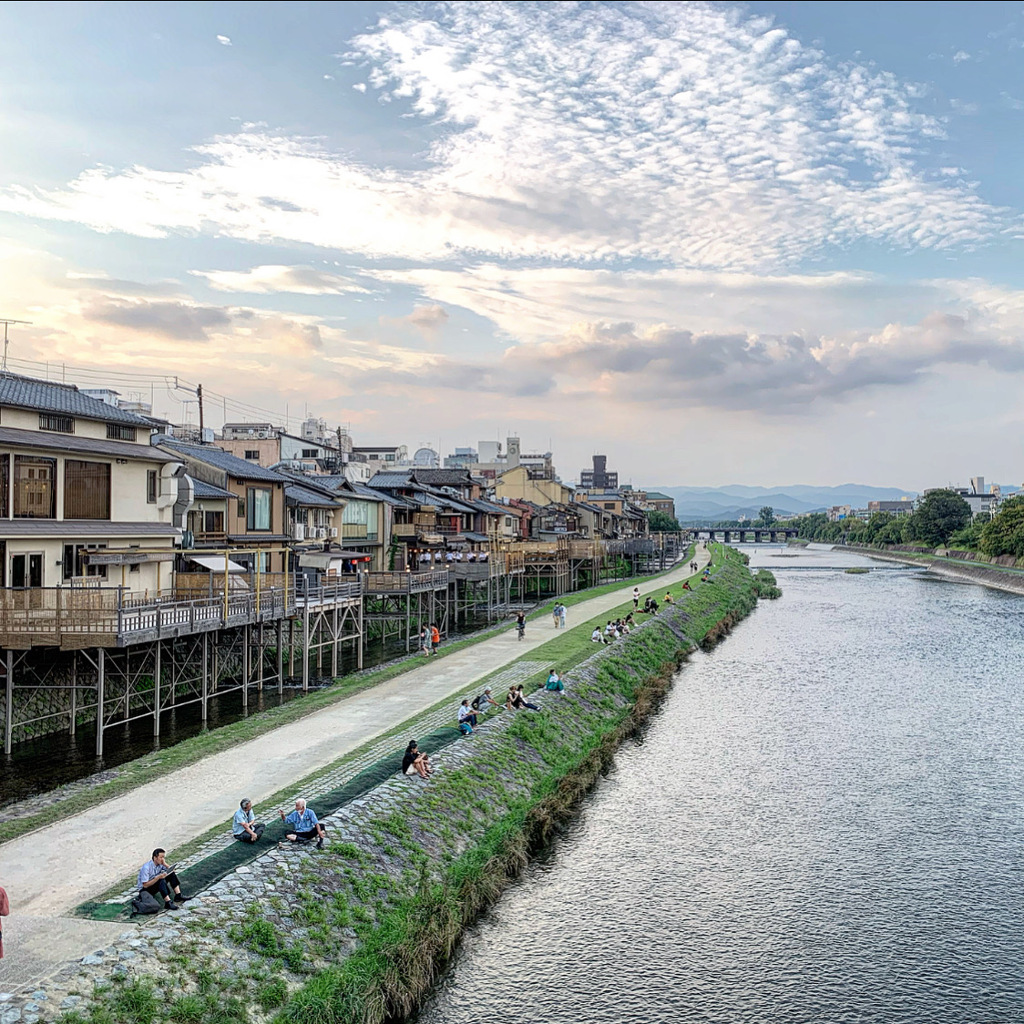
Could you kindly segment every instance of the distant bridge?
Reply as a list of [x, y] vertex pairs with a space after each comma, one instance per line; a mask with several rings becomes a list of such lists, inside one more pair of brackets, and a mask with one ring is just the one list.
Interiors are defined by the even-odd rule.
[[798, 528], [790, 527], [748, 528], [736, 527], [722, 528], [708, 527], [686, 529], [683, 534], [690, 540], [695, 540], [707, 536], [712, 540], [721, 540], [725, 543], [745, 543], [752, 539], [753, 543], [779, 543], [798, 537]]

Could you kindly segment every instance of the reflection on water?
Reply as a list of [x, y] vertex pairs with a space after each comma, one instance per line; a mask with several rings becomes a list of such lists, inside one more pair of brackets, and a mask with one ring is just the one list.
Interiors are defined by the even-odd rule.
[[[1024, 933], [1020, 927], [1024, 878], [1024, 781], [1019, 767], [1024, 741], [1019, 667], [1024, 657], [1024, 597], [931, 580], [921, 570], [883, 565], [850, 553], [817, 548], [799, 552], [747, 548], [755, 565], [770, 565], [784, 589], [782, 600], [764, 604], [715, 652], [694, 656], [640, 744], [626, 747], [567, 832], [468, 936], [451, 969], [418, 1019], [421, 1024], [728, 1022], [1007, 1022], [1024, 1020]], [[867, 575], [845, 575], [849, 565], [872, 566]]]

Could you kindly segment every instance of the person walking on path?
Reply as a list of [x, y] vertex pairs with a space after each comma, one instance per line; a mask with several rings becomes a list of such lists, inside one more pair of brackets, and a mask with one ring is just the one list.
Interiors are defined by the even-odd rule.
[[295, 801], [294, 810], [286, 816], [283, 810], [279, 810], [279, 817], [290, 827], [290, 831], [286, 834], [286, 839], [291, 842], [317, 840], [316, 845], [318, 849], [322, 849], [325, 836], [325, 831], [313, 810], [307, 807], [306, 799], [300, 798]]
[[[4, 888], [0, 886], [0, 918], [9, 916], [9, 901], [8, 896]], [[0, 922], [0, 960], [4, 957], [3, 943], [2, 922]]]
[[178, 910], [178, 904], [186, 902], [190, 899], [181, 893], [180, 885], [177, 875], [166, 863], [165, 850], [160, 847], [153, 851], [151, 859], [144, 863], [139, 870], [137, 879], [138, 889], [155, 896], [159, 893], [164, 899], [166, 910]]
[[560, 610], [560, 604], [556, 601], [552, 608], [552, 614], [553, 626], [556, 630], [559, 628]]
[[521, 610], [516, 613], [516, 626], [519, 640], [523, 640], [525, 636], [526, 616], [524, 611]]
[[430, 626], [430, 636], [431, 654], [436, 656], [440, 645], [441, 635], [439, 630], [435, 623]]
[[232, 833], [235, 840], [245, 842], [256, 842], [262, 836], [266, 826], [262, 823], [256, 822], [251, 800], [244, 798], [240, 802], [239, 810], [235, 812], [232, 825]]
[[558, 605], [559, 611], [559, 628], [566, 629], [567, 609], [563, 602]]
[[638, 609], [640, 598], [640, 590], [638, 586], [634, 586], [632, 595], [634, 607], [634, 611]]

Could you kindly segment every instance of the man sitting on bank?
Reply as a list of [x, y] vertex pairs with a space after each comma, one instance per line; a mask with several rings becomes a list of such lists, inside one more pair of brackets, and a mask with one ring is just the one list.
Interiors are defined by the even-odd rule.
[[245, 798], [240, 801], [240, 809], [234, 813], [232, 831], [234, 839], [243, 842], [256, 842], [262, 835], [266, 826], [262, 823], [256, 822], [251, 800]]
[[318, 849], [322, 849], [325, 832], [314, 811], [307, 807], [306, 799], [300, 798], [295, 801], [294, 810], [286, 816], [284, 812], [279, 810], [280, 818], [291, 828], [286, 834], [286, 839], [292, 842], [317, 840], [316, 845]]
[[[166, 863], [164, 849], [158, 848], [152, 852], [152, 858], [143, 864], [138, 873], [137, 881], [139, 890], [147, 892], [154, 896], [163, 895], [166, 910], [178, 910], [178, 904], [186, 902], [191, 898], [182, 894], [177, 876]], [[174, 894], [172, 902], [172, 889]]]
[[487, 686], [482, 693], [471, 701], [471, 707], [477, 712], [481, 714], [486, 713], [492, 707], [502, 710], [502, 706], [492, 698], [492, 689]]

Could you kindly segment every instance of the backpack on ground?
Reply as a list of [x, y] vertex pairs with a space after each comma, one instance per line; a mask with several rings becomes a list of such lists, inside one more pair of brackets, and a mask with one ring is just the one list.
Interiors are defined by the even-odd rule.
[[131, 900], [131, 916], [154, 914], [160, 912], [163, 908], [162, 904], [150, 892], [141, 889], [137, 896]]

